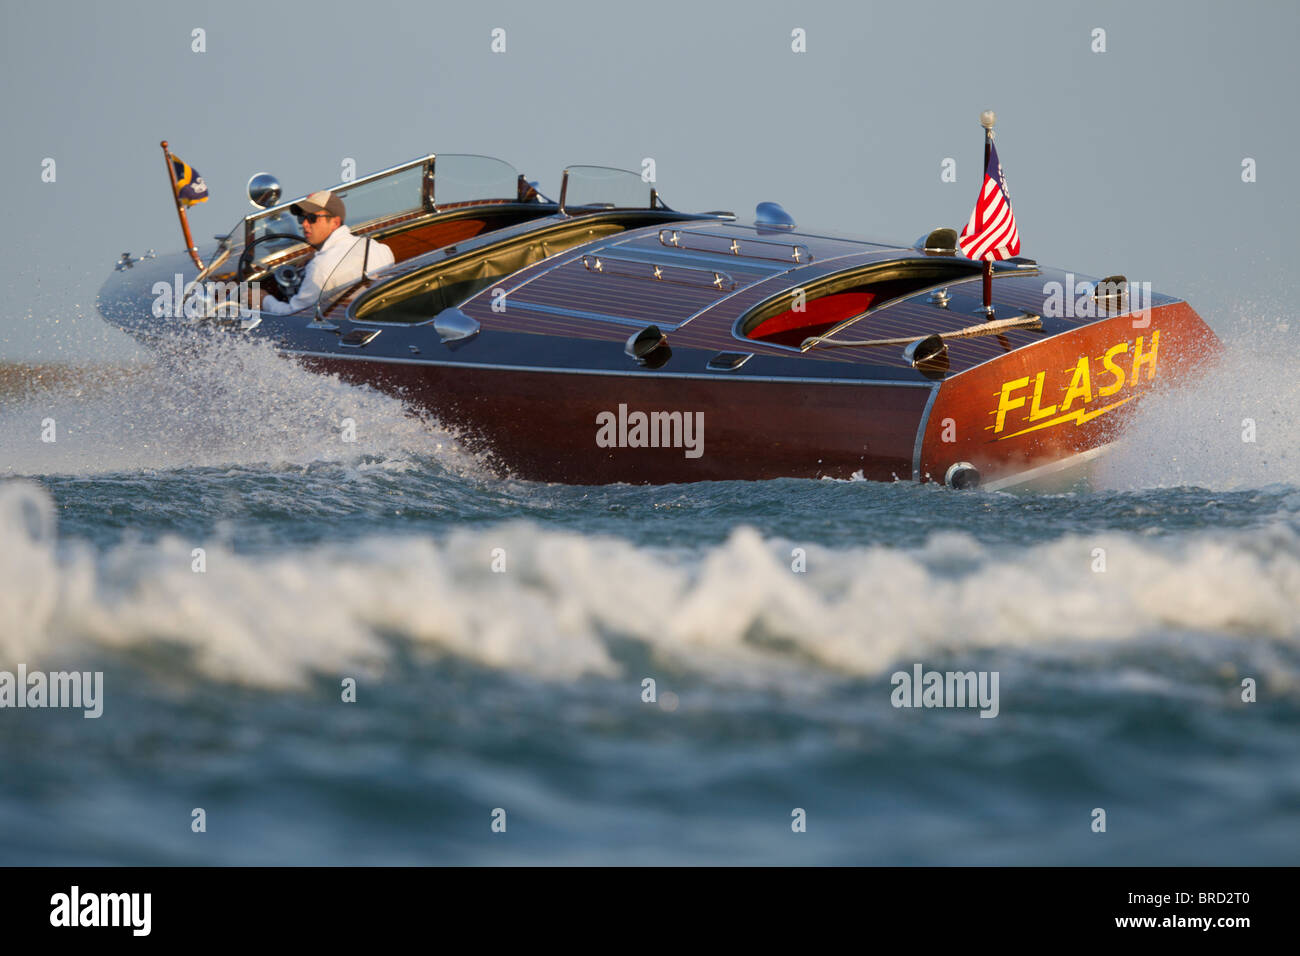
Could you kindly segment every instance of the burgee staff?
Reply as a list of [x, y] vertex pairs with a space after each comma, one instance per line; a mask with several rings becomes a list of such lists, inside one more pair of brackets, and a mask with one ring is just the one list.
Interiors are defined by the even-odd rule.
[[[186, 245], [186, 250], [201, 272], [205, 268], [193, 240], [187, 216], [186, 208], [190, 203], [207, 201], [207, 189], [200, 176], [182, 160], [178, 160], [170, 153], [167, 140], [163, 140], [160, 145], [163, 149], [174, 200]], [[175, 165], [178, 161], [187, 173], [187, 181], [183, 183], [178, 182]], [[187, 195], [182, 195], [183, 190], [188, 191]]]

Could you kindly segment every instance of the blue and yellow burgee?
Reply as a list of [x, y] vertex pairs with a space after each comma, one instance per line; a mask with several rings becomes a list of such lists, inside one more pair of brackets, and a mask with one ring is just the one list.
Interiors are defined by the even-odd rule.
[[208, 189], [201, 176], [188, 164], [175, 155], [170, 156], [175, 176], [176, 200], [186, 207], [208, 200]]

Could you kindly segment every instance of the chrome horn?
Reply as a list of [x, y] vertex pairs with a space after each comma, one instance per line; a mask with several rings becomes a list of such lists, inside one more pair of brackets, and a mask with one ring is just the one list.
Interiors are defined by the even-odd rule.
[[256, 208], [265, 209], [274, 206], [279, 203], [282, 193], [281, 183], [270, 173], [259, 173], [251, 177], [247, 186], [248, 196], [251, 204]]

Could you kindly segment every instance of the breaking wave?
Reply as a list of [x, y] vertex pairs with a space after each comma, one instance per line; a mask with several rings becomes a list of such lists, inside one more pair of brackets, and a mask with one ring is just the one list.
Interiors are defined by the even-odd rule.
[[[1295, 686], [1297, 640], [1300, 636], [1300, 534], [1284, 524], [1238, 533], [1202, 531], [1156, 539], [1120, 532], [1064, 537], [1027, 547], [985, 545], [963, 533], [939, 533], [918, 547], [806, 548], [807, 572], [793, 571], [791, 544], [742, 527], [722, 542], [689, 549], [639, 547], [622, 539], [548, 530], [528, 521], [457, 531], [443, 538], [391, 535], [272, 554], [240, 554], [217, 545], [206, 547], [203, 572], [195, 571], [194, 543], [170, 537], [149, 543], [127, 541], [104, 550], [56, 537], [54, 504], [46, 490], [23, 480], [0, 483], [0, 660], [32, 665], [89, 652], [150, 654], [180, 648], [194, 671], [207, 678], [269, 688], [302, 686], [315, 675], [382, 674], [395, 664], [398, 643], [547, 681], [589, 676], [628, 677], [619, 647], [633, 641], [662, 666], [711, 680], [765, 681], [774, 675], [876, 677], [899, 661], [929, 660], [987, 650], [1048, 652], [1105, 660], [1119, 642], [1147, 639], [1176, 642], [1179, 660], [1200, 656], [1208, 674], [1231, 659], [1251, 661], [1281, 686]], [[1098, 549], [1104, 549], [1105, 571], [1095, 571]]]

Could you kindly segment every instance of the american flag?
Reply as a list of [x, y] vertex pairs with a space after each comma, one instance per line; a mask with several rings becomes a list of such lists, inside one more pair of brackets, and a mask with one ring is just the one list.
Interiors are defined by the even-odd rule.
[[1020, 243], [1016, 224], [1004, 175], [994, 146], [990, 143], [989, 158], [980, 195], [969, 221], [959, 237], [960, 250], [969, 258], [979, 260], [1002, 260], [1018, 255], [1020, 251]]

